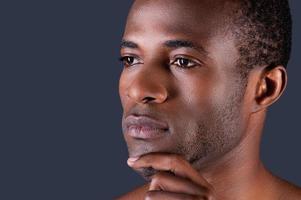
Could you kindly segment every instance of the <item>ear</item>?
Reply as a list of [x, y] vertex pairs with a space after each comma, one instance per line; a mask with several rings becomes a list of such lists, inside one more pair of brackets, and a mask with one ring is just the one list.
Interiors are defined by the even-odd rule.
[[255, 105], [253, 111], [253, 112], [257, 112], [263, 109], [265, 109], [272, 104], [278, 100], [278, 99], [282, 94], [286, 87], [287, 83], [287, 74], [286, 69], [282, 66], [278, 66], [271, 68], [272, 67], [267, 67], [262, 70], [261, 76], [259, 80], [256, 88], [255, 101]]

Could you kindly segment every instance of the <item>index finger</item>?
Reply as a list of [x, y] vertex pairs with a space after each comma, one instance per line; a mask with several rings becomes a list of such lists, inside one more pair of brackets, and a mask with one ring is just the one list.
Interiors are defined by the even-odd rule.
[[157, 170], [165, 171], [169, 171], [175, 174], [175, 175], [190, 179], [192, 181], [202, 186], [208, 187], [211, 188], [211, 185], [202, 177], [200, 173], [195, 170], [188, 161], [187, 161], [182, 157], [178, 155], [174, 154], [160, 153], [152, 153], [143, 156], [137, 159], [128, 159], [128, 163], [131, 167], [136, 168], [152, 167], [153, 168]]

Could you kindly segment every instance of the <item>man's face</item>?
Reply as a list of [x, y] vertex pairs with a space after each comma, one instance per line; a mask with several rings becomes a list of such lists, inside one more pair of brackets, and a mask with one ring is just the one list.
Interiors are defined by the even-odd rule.
[[[241, 140], [247, 119], [247, 111], [243, 96], [245, 87], [235, 63], [238, 58], [238, 52], [235, 47], [234, 40], [228, 31], [226, 25], [231, 4], [225, 1], [195, 0], [139, 0], [134, 3], [126, 24], [121, 52], [125, 66], [120, 78], [119, 91], [123, 108], [123, 132], [131, 158], [154, 152], [168, 152], [182, 155], [193, 164], [200, 163], [204, 165], [220, 158], [236, 146]], [[152, 122], [147, 117], [157, 120]], [[141, 173], [146, 175], [146, 170]]]

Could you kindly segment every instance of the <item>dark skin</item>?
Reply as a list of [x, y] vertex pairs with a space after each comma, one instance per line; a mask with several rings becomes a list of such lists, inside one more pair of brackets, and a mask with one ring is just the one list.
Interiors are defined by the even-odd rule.
[[[292, 200], [301, 198], [301, 189], [271, 174], [263, 165], [259, 157], [259, 146], [267, 108], [279, 98], [285, 89], [287, 78], [286, 69], [282, 66], [277, 66], [271, 69], [266, 66], [257, 66], [250, 72], [246, 82], [242, 80], [237, 70], [236, 61], [239, 57], [234, 38], [229, 31], [228, 23], [230, 10], [236, 6], [235, 1], [219, 0], [215, 1], [207, 0], [163, 0], [139, 0], [134, 2], [128, 18], [123, 38], [121, 52], [124, 68], [120, 78], [120, 84], [119, 91], [123, 108], [123, 130], [129, 153], [128, 165], [150, 182], [119, 198], [124, 200], [161, 199], [194, 199], [251, 200], [288, 199]], [[168, 127], [160, 138], [138, 138], [128, 133], [126, 121], [129, 116], [144, 116], [166, 123]]]

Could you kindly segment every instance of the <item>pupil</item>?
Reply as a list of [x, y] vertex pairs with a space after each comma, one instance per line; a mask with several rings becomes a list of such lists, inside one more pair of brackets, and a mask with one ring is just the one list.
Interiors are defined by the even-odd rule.
[[132, 57], [128, 57], [128, 62], [131, 63], [133, 62], [133, 58]]
[[188, 65], [188, 60], [186, 59], [181, 59], [180, 61], [181, 65]]
[[181, 59], [180, 62], [181, 65], [188, 65], [188, 60], [186, 59]]

